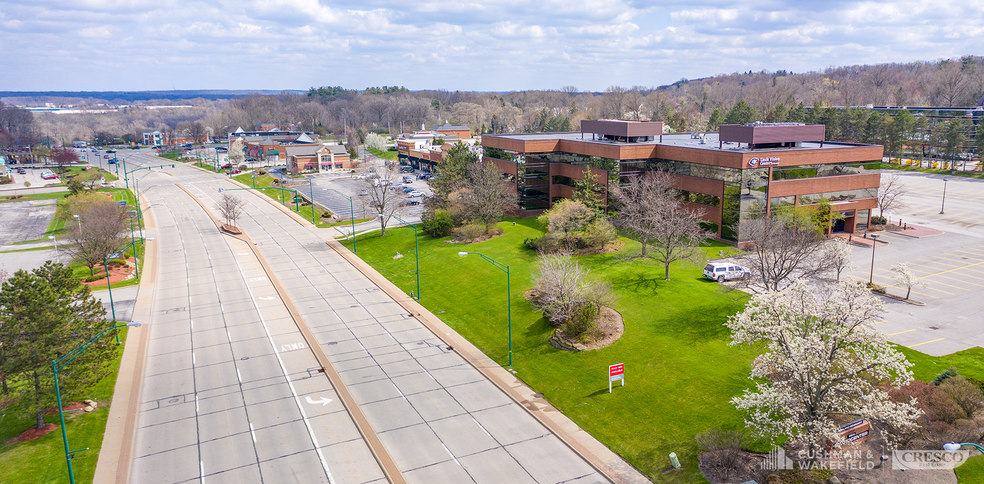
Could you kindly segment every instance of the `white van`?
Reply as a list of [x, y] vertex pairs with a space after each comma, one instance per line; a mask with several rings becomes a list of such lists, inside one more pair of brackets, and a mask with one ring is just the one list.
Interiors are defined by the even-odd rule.
[[726, 280], [747, 279], [751, 276], [751, 272], [749, 268], [734, 263], [726, 262], [713, 262], [707, 264], [702, 271], [705, 278], [722, 282]]

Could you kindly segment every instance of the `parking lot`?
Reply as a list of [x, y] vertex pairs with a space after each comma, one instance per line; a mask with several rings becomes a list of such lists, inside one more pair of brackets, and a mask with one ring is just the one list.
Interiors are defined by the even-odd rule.
[[[371, 179], [360, 179], [352, 175], [320, 174], [307, 176], [314, 181], [314, 197], [317, 202], [329, 208], [334, 213], [340, 214], [346, 221], [350, 216], [350, 203], [348, 197], [352, 197], [356, 218], [371, 218], [377, 215], [369, 205], [369, 197], [359, 193], [370, 188]], [[412, 182], [405, 184], [423, 193], [425, 197], [406, 197], [407, 202], [419, 202], [418, 204], [405, 206], [397, 215], [406, 221], [412, 223], [418, 221], [424, 210], [423, 199], [432, 195], [432, 191], [427, 181], [416, 179], [417, 173], [401, 173], [400, 176], [394, 176], [394, 184], [402, 184], [402, 175], [409, 175], [414, 178]], [[368, 166], [359, 170], [359, 173], [368, 173]], [[340, 191], [345, 197], [340, 196], [332, 190]], [[380, 164], [376, 169], [382, 169]], [[401, 191], [399, 196], [403, 196]]]
[[[884, 319], [874, 325], [896, 343], [935, 356], [948, 354], [984, 344], [984, 247], [984, 207], [982, 191], [984, 184], [982, 180], [947, 177], [945, 202], [943, 197], [944, 177], [917, 173], [900, 173], [910, 193], [905, 197], [906, 207], [890, 214], [886, 213], [892, 223], [912, 224], [942, 231], [937, 235], [915, 237], [898, 232], [880, 232], [884, 244], [878, 243], [874, 248], [854, 247], [854, 267], [847, 277], [866, 282], [870, 279], [875, 283], [887, 287], [889, 294], [905, 297], [906, 289], [895, 282], [896, 273], [890, 270], [896, 262], [905, 262], [926, 286], [912, 288], [909, 302], [883, 298], [886, 310]], [[888, 170], [883, 176], [894, 174]]]

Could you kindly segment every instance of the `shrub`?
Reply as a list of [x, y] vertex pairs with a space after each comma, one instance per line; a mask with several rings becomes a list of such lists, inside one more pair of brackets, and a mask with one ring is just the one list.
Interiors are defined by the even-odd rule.
[[609, 243], [617, 239], [617, 232], [614, 226], [606, 219], [597, 219], [589, 225], [581, 236], [582, 244], [586, 247], [603, 247]]
[[113, 259], [108, 261], [110, 265], [111, 264], [114, 264], [122, 266], [124, 266], [126, 265], [126, 261], [121, 259]]
[[590, 331], [593, 327], [593, 322], [598, 313], [597, 307], [591, 303], [583, 303], [574, 313], [572, 317], [562, 325], [562, 331], [569, 337], [578, 337]]
[[[568, 331], [566, 325], [571, 324], [569, 335], [580, 334], [589, 329], [591, 320], [597, 313], [599, 307], [608, 303], [612, 297], [610, 286], [605, 283], [587, 280], [588, 271], [583, 268], [568, 255], [557, 255], [541, 254], [536, 263], [534, 275], [534, 287], [529, 300], [535, 309], [543, 312], [544, 317], [553, 325]], [[591, 306], [586, 310], [584, 306]]]
[[259, 173], [259, 175], [265, 175], [268, 173], [264, 170], [260, 170]]
[[484, 236], [485, 236], [487, 232], [485, 226], [480, 224], [468, 224], [454, 229], [453, 233], [457, 241], [471, 242]]
[[869, 218], [872, 225], [885, 225], [887, 224], [887, 220], [885, 217], [879, 216], [873, 216]]
[[428, 216], [422, 217], [422, 229], [424, 233], [432, 237], [437, 238], [445, 237], [451, 235], [455, 225], [452, 215], [446, 210], [442, 209], [438, 209]]
[[730, 473], [737, 469], [742, 449], [748, 445], [749, 441], [746, 433], [741, 430], [729, 431], [718, 428], [713, 428], [696, 436], [695, 441], [700, 448], [705, 452], [715, 452], [714, 459], [718, 465], [722, 467], [725, 472], [725, 478], [730, 477]]
[[958, 376], [954, 376], [947, 379], [939, 385], [939, 391], [947, 395], [956, 405], [960, 407], [967, 416], [972, 416], [984, 407], [984, 394], [976, 385], [962, 377]]
[[86, 281], [84, 282], [93, 282], [99, 280], [100, 280], [106, 277], [105, 273], [101, 274], [98, 274], [86, 277], [84, 280]]
[[958, 376], [958, 374], [955, 369], [951, 365], [951, 367], [944, 371], [938, 374], [934, 380], [931, 383], [938, 386], [946, 380], [950, 378]]

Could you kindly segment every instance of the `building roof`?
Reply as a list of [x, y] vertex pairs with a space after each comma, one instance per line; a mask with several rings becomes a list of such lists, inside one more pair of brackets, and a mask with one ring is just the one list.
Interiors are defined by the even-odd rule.
[[333, 145], [327, 145], [327, 147], [331, 152], [332, 154], [339, 155], [343, 155], [348, 153], [346, 148], [342, 145], [335, 144]]
[[[563, 133], [534, 133], [485, 135], [488, 139], [495, 138], [511, 139], [518, 141], [566, 140], [607, 145], [634, 146], [643, 145], [667, 145], [715, 151], [736, 152], [753, 152], [765, 150], [751, 150], [744, 143], [740, 147], [737, 143], [723, 142], [719, 149], [719, 142], [718, 133], [713, 132], [705, 133], [684, 133], [666, 134], [651, 141], [642, 141], [631, 143], [601, 139], [591, 139], [590, 133], [570, 132]], [[840, 142], [824, 141], [823, 143], [815, 142], [802, 142], [799, 147], [788, 147], [779, 149], [786, 150], [811, 149], [830, 149], [857, 146], [869, 146]]]
[[289, 157], [293, 156], [310, 157], [316, 156], [319, 147], [310, 145], [299, 145], [295, 146], [286, 146], [285, 149], [286, 155]]
[[456, 130], [454, 131], [466, 130], [470, 131], [469, 127], [461, 125], [452, 125], [448, 123], [443, 124], [445, 125], [434, 125], [431, 129], [435, 131], [447, 131]]

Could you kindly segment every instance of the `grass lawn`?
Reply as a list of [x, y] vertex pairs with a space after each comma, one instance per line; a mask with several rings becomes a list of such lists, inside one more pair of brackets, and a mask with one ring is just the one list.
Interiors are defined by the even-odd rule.
[[368, 148], [367, 146], [366, 150], [372, 154], [378, 157], [389, 160], [397, 160], [398, 156], [398, 151], [392, 150], [383, 151], [373, 148]]
[[[0, 422], [0, 482], [22, 484], [64, 482], [68, 480], [62, 437], [59, 429], [33, 441], [15, 444], [2, 444], [33, 426], [35, 417], [16, 403], [2, 410], [3, 416]], [[110, 366], [110, 374], [91, 387], [74, 395], [63, 394], [63, 402], [93, 399], [101, 404], [93, 413], [73, 412], [66, 414], [66, 430], [71, 450], [88, 448], [90, 449], [73, 454], [73, 468], [76, 482], [83, 483], [92, 481], [108, 418], [108, 405], [111, 399], [118, 372], [123, 347], [121, 346]], [[45, 422], [58, 424], [60, 416], [56, 413], [45, 417]], [[120, 340], [125, 342], [127, 332], [124, 328], [120, 333]]]
[[[251, 172], [247, 172], [231, 177], [235, 180], [248, 187], [255, 187], [258, 191], [271, 198], [283, 204], [286, 200], [288, 207], [300, 215], [306, 220], [312, 221], [312, 210], [315, 211], [314, 215], [317, 227], [324, 228], [336, 225], [323, 222], [321, 216], [325, 211], [309, 206], [300, 205], [299, 209], [293, 202], [293, 192], [288, 189], [282, 190], [272, 183], [276, 180], [273, 176], [266, 174], [260, 175], [253, 179]], [[298, 192], [304, 194], [303, 188], [298, 188]]]
[[[650, 261], [621, 261], [619, 253], [581, 257], [580, 261], [595, 277], [611, 282], [619, 298], [613, 306], [625, 317], [626, 335], [606, 349], [572, 354], [552, 348], [547, 341], [553, 328], [521, 295], [531, 287], [531, 272], [536, 253], [523, 248], [523, 239], [543, 234], [534, 218], [499, 225], [506, 230], [501, 237], [470, 245], [451, 244], [425, 236], [420, 236], [421, 294], [420, 302], [500, 364], [507, 365], [508, 354], [505, 274], [478, 256], [457, 257], [457, 251], [479, 252], [510, 267], [514, 361], [518, 376], [581, 426], [656, 482], [705, 482], [697, 469], [697, 449], [693, 436], [713, 427], [742, 428], [742, 417], [728, 402], [749, 385], [748, 374], [754, 350], [728, 347], [729, 335], [722, 322], [742, 308], [748, 296], [702, 279], [700, 266], [677, 264], [671, 268], [671, 281], [662, 281], [662, 267]], [[358, 255], [407, 292], [415, 288], [412, 229], [392, 227], [382, 239], [377, 233], [360, 236]], [[607, 366], [616, 363], [625, 363], [626, 387], [616, 386], [608, 395]], [[660, 475], [669, 464], [668, 453], [677, 452], [685, 471]], [[725, 245], [707, 248], [714, 257]], [[628, 240], [627, 250], [637, 250], [638, 244]], [[394, 260], [397, 251], [407, 256]]]

